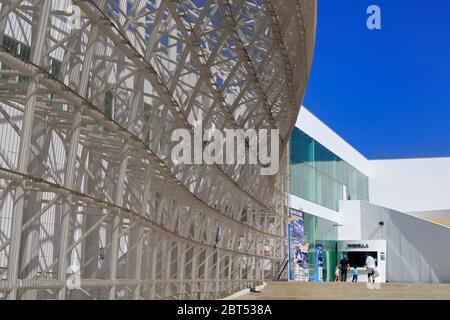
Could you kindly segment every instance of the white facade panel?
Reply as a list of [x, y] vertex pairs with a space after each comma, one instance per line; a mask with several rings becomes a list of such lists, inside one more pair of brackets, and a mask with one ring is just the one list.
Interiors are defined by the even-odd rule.
[[382, 160], [370, 161], [374, 170], [369, 180], [369, 192], [370, 202], [376, 204], [403, 212], [426, 211], [446, 210], [450, 208], [450, 158], [426, 158], [422, 159], [408, 159]]
[[314, 203], [291, 194], [290, 197], [290, 207], [316, 216], [322, 218], [338, 223], [339, 219], [339, 213], [327, 208]]
[[340, 201], [339, 223], [340, 225], [338, 229], [338, 240], [353, 240], [362, 239], [361, 230], [361, 201]]
[[[450, 282], [450, 253], [447, 246], [450, 242], [450, 229], [435, 223], [406, 214], [386, 208], [363, 202], [361, 202], [361, 232], [364, 239], [387, 239], [387, 252], [388, 257], [387, 268], [387, 280], [393, 282], [414, 282], [437, 283], [446, 283]], [[383, 225], [378, 224], [383, 220]]]
[[[402, 282], [445, 283], [450, 282], [450, 254], [448, 250], [448, 243], [450, 243], [450, 228], [410, 215], [362, 201], [347, 201], [342, 203], [340, 215], [342, 226], [339, 230], [339, 240], [351, 239], [356, 240], [376, 240], [383, 239], [387, 241], [386, 280], [392, 282]], [[355, 229], [359, 229], [360, 239], [355, 233]], [[354, 219], [355, 215], [359, 215], [359, 219]]]

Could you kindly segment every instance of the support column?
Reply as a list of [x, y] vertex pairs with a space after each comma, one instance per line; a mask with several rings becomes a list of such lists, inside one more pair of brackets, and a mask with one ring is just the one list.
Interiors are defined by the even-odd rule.
[[[137, 240], [137, 247], [134, 254], [130, 254], [129, 271], [130, 269], [130, 277], [134, 277], [137, 281], [141, 281], [141, 273], [143, 249], [144, 233], [144, 228], [137, 226], [137, 230], [135, 235], [131, 234], [130, 237], [130, 247], [132, 247]], [[150, 199], [151, 183], [151, 179], [152, 169], [149, 164], [146, 171], [145, 184], [141, 205], [140, 212], [143, 216], [146, 216], [146, 211], [149, 199]], [[139, 299], [141, 290], [141, 284], [138, 284], [135, 289], [133, 298], [136, 300]]]
[[[22, 228], [24, 208], [24, 203], [25, 187], [23, 182], [18, 184], [14, 197], [14, 203], [11, 233], [11, 241], [9, 251], [8, 276], [8, 280], [12, 282], [14, 287], [8, 294], [8, 299], [17, 299], [17, 284], [19, 268], [20, 247], [22, 235]], [[34, 122], [35, 109], [37, 94], [37, 78], [32, 78], [28, 84], [26, 96], [26, 102], [24, 110], [24, 117], [22, 125], [18, 159], [17, 170], [22, 173], [27, 173], [28, 165], [28, 157], [30, 146], [31, 135]], [[36, 37], [34, 38], [33, 49], [31, 60], [35, 65], [40, 65], [43, 57], [43, 51], [51, 6], [51, 0], [42, 0]]]
[[[110, 256], [110, 280], [114, 282], [110, 289], [109, 294], [109, 299], [114, 301], [116, 294], [116, 286], [115, 282], [117, 278], [117, 267], [120, 241], [120, 231], [122, 220], [118, 215], [114, 216], [112, 234]], [[124, 151], [119, 170], [115, 194], [115, 204], [121, 208], [123, 201], [123, 193], [125, 181], [126, 171], [128, 163], [128, 154], [130, 148], [128, 144], [127, 144]]]
[[[64, 186], [67, 188], [72, 189], [75, 181], [75, 163], [79, 144], [79, 140], [82, 121], [82, 116], [84, 109], [84, 105], [80, 108], [75, 110], [72, 126], [72, 133], [70, 139], [69, 149], [65, 165]], [[67, 262], [68, 254], [67, 250], [69, 242], [69, 237], [72, 207], [71, 202], [71, 198], [70, 197], [66, 199], [62, 210], [61, 233], [61, 240], [58, 264], [58, 279], [65, 282], [67, 278]], [[84, 61], [77, 91], [83, 96], [87, 90], [88, 86], [91, 66], [94, 54], [97, 52], [96, 43], [98, 32], [98, 27], [94, 25], [89, 37], [88, 47]], [[66, 296], [66, 287], [64, 286], [58, 291], [58, 299], [63, 300]], [[76, 82], [77, 76], [76, 72], [71, 72], [71, 80]]]

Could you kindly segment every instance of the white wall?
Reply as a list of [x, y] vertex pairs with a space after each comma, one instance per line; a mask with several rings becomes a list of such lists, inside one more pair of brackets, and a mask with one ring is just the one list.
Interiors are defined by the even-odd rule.
[[[388, 281], [399, 282], [450, 283], [450, 253], [449, 249], [450, 237], [450, 228], [413, 216], [393, 210], [361, 201], [345, 201], [342, 206], [340, 216], [344, 219], [348, 213], [353, 214], [357, 202], [361, 208], [360, 215], [361, 240], [372, 240], [385, 239], [387, 243], [386, 277]], [[352, 227], [357, 229], [357, 223], [352, 223]], [[379, 221], [383, 221], [384, 225], [380, 226]]]
[[376, 204], [402, 212], [427, 211], [446, 210], [450, 209], [450, 158], [424, 158], [422, 159], [410, 159], [378, 160], [370, 161], [372, 168], [372, 174], [369, 180], [369, 194], [370, 202]]
[[340, 201], [339, 208], [340, 208], [339, 219], [338, 240], [357, 240], [362, 239], [361, 230], [361, 201]]
[[298, 210], [329, 220], [333, 222], [338, 223], [339, 219], [339, 213], [322, 206], [316, 204], [307, 200], [298, 197], [291, 194], [290, 197], [290, 207], [294, 209]]
[[295, 126], [313, 138], [352, 166], [366, 175], [371, 176], [371, 169], [369, 161], [361, 154], [341, 137], [309, 111], [306, 107], [302, 106]]

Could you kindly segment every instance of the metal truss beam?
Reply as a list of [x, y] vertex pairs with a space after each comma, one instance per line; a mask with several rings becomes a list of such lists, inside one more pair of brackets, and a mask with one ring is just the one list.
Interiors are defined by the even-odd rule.
[[[3, 0], [0, 4], [0, 299], [219, 299], [247, 287], [254, 287], [272, 275], [278, 264], [285, 258], [288, 182], [287, 141], [302, 101], [312, 59], [316, 17], [316, 1], [310, 0], [204, 0], [112, 0]], [[261, 164], [177, 164], [169, 157], [176, 143], [170, 139], [175, 129], [186, 129], [192, 135], [201, 118], [203, 135], [209, 129], [280, 129], [280, 170], [275, 176], [261, 176]]]

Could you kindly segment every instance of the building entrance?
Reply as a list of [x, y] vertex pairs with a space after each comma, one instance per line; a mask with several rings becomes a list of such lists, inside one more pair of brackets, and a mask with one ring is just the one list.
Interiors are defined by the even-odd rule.
[[[365, 266], [366, 258], [366, 254], [372, 256], [375, 261], [376, 269], [380, 275], [376, 278], [376, 282], [386, 282], [386, 240], [342, 240], [337, 243], [338, 262], [345, 255], [348, 259], [351, 270], [348, 270], [347, 277], [347, 281], [352, 281], [352, 276], [354, 271], [358, 276], [358, 282], [368, 282], [367, 271]], [[356, 271], [352, 270], [355, 265], [357, 267]]]

